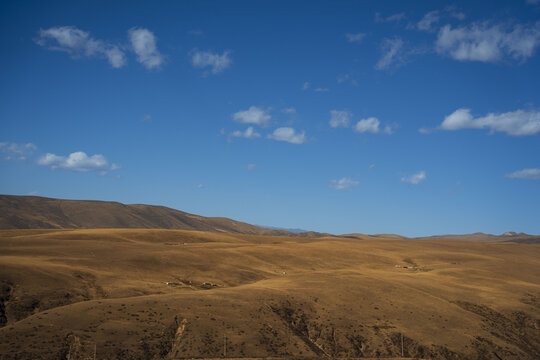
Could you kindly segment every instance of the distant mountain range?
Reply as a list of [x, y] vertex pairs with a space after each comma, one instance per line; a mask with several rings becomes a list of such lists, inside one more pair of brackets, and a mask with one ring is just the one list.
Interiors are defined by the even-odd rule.
[[438, 235], [422, 237], [411, 237], [411, 238], [395, 234], [377, 234], [369, 235], [357, 233], [341, 235], [343, 237], [355, 237], [360, 239], [369, 238], [393, 239], [414, 240], [423, 240], [427, 241], [432, 240], [452, 240], [471, 241], [491, 243], [512, 243], [535, 244], [540, 244], [540, 235], [530, 235], [522, 232], [518, 233], [514, 232], [506, 232], [500, 235], [489, 234], [478, 232], [477, 233], [467, 234], [460, 234]]
[[[206, 217], [192, 214], [162, 206], [135, 204], [128, 205], [116, 202], [85, 200], [69, 200], [32, 196], [0, 195], [0, 229], [67, 229], [90, 228], [135, 228], [192, 230], [201, 231], [258, 235], [293, 236], [311, 237], [332, 236], [331, 234], [321, 233], [292, 228], [284, 228], [253, 225], [223, 217]], [[511, 232], [507, 232], [501, 235], [478, 233], [458, 235], [438, 235], [425, 237], [409, 238], [395, 234], [382, 234], [368, 235], [359, 233], [340, 235], [338, 236], [361, 239], [368, 238], [424, 240], [464, 240], [494, 243], [504, 243], [508, 242], [540, 244], [540, 236]]]

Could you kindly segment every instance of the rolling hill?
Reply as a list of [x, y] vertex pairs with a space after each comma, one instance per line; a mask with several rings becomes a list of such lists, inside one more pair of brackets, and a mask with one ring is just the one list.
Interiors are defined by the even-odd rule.
[[[0, 195], [0, 229], [65, 229], [88, 228], [136, 228], [193, 230], [215, 232], [235, 233], [265, 235], [292, 235], [289, 231], [265, 228], [221, 217], [204, 217], [161, 206], [135, 204], [127, 205], [116, 202], [81, 200], [68, 200], [31, 196]], [[312, 232], [309, 236], [313, 236]]]
[[473, 241], [322, 237], [312, 238], [215, 233], [195, 231], [146, 229], [72, 229], [68, 230], [0, 230], [0, 360], [71, 359], [132, 359], [155, 360], [192, 359], [359, 359], [366, 358], [479, 360], [484, 359], [531, 360], [540, 358], [540, 245], [494, 244]]

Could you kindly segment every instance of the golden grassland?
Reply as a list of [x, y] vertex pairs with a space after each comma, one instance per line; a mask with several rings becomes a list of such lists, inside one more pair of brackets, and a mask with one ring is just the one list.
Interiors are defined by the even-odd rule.
[[117, 229], [80, 230], [0, 230], [0, 277], [2, 288], [0, 296], [0, 359], [88, 359], [125, 359], [240, 358], [377, 358], [382, 357], [436, 359], [540, 359], [540, 244], [489, 244], [471, 241], [417, 240], [366, 236], [313, 238], [227, 234], [179, 230]]

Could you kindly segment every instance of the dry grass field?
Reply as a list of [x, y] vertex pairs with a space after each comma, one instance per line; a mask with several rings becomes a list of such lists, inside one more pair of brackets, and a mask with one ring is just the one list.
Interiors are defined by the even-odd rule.
[[78, 229], [74, 230], [4, 230], [0, 232], [0, 278], [2, 282], [0, 312], [0, 359], [89, 359], [127, 359], [238, 358], [389, 358], [456, 359], [540, 359], [540, 244], [489, 244], [471, 241], [413, 240], [378, 237], [327, 237], [313, 238], [224, 234], [179, 230], [121, 229]]

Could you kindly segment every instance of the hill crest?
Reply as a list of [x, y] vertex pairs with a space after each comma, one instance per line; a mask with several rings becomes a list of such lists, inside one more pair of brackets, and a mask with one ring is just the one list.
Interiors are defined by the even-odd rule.
[[[259, 235], [295, 235], [288, 231], [276, 229], [269, 229], [222, 217], [206, 217], [185, 212], [163, 206], [138, 204], [123, 204], [118, 202], [90, 200], [71, 200], [32, 196], [0, 195], [0, 229], [73, 229], [96, 228], [125, 228], [193, 230], [224, 233], [235, 233]], [[304, 235], [312, 237], [313, 233], [307, 234]]]

